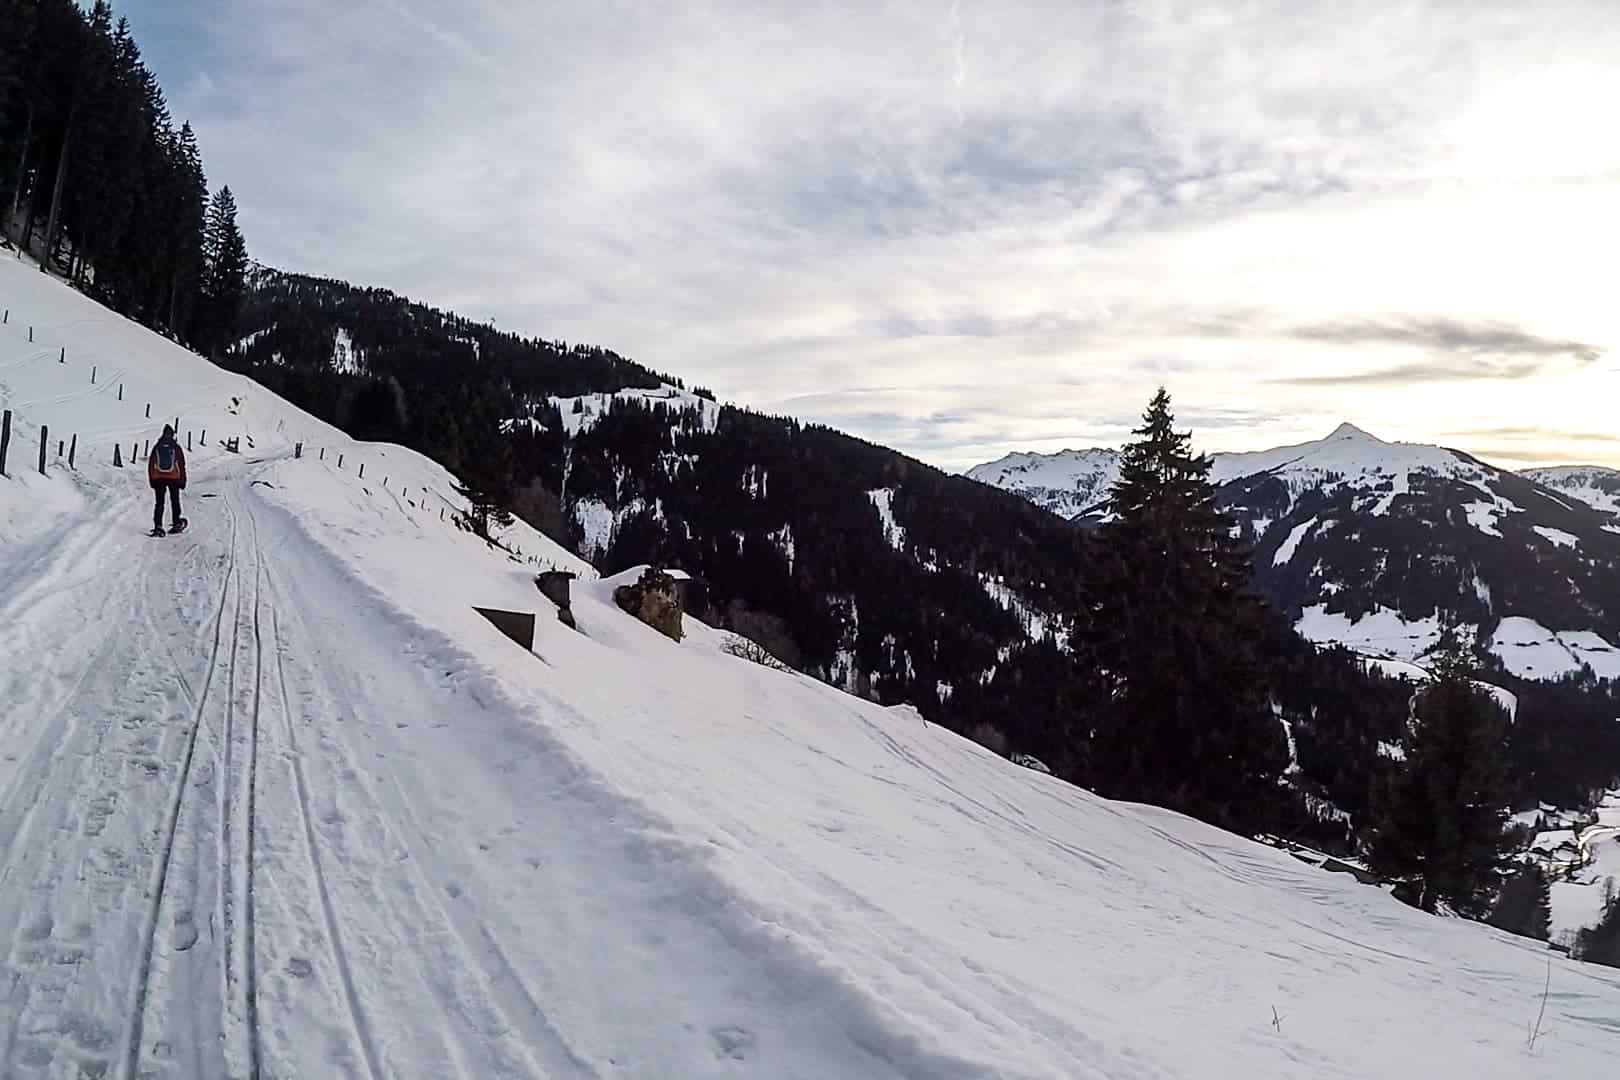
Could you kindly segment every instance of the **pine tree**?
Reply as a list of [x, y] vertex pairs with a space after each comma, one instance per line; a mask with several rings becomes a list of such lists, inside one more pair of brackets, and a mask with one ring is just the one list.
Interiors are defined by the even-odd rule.
[[1573, 952], [1576, 957], [1587, 962], [1620, 968], [1620, 895], [1616, 894], [1614, 878], [1609, 878], [1605, 884], [1605, 900], [1603, 917], [1597, 926], [1579, 930]]
[[1104, 553], [1090, 587], [1091, 602], [1080, 618], [1080, 647], [1105, 680], [1104, 701], [1094, 721], [1089, 781], [1102, 794], [1159, 803], [1234, 829], [1259, 829], [1277, 809], [1279, 780], [1287, 764], [1286, 743], [1272, 710], [1255, 648], [1267, 613], [1248, 589], [1249, 555], [1234, 539], [1231, 522], [1216, 509], [1209, 459], [1192, 453], [1189, 434], [1175, 431], [1168, 393], [1158, 391], [1122, 458], [1120, 478], [1109, 495], [1113, 521], [1099, 530]]
[[490, 540], [491, 526], [505, 527], [513, 523], [510, 511], [514, 496], [514, 461], [510, 442], [500, 431], [498, 416], [491, 401], [479, 400], [469, 410], [472, 416], [465, 426], [462, 446], [458, 448], [454, 471], [459, 478], [455, 489], [469, 504], [468, 523], [475, 534]]
[[1489, 925], [1523, 936], [1545, 941], [1549, 938], [1551, 921], [1551, 883], [1546, 873], [1538, 862], [1525, 862], [1503, 886], [1486, 920]]
[[1508, 798], [1505, 762], [1507, 715], [1498, 703], [1474, 681], [1473, 661], [1455, 634], [1447, 631], [1433, 667], [1434, 681], [1419, 691], [1413, 701], [1412, 724], [1406, 761], [1382, 795], [1368, 855], [1374, 870], [1401, 883], [1396, 894], [1426, 911], [1434, 912], [1442, 900], [1465, 917], [1484, 917], [1497, 890], [1506, 841], [1503, 829]]
[[237, 208], [230, 187], [221, 188], [209, 201], [202, 243], [202, 295], [192, 336], [195, 343], [205, 352], [217, 356], [233, 342], [244, 297], [249, 260], [244, 239], [236, 220]]

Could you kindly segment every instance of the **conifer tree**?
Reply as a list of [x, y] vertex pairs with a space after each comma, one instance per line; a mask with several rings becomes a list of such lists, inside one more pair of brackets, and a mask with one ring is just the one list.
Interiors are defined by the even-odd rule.
[[1603, 917], [1597, 926], [1583, 929], [1576, 935], [1574, 954], [1577, 958], [1587, 962], [1620, 968], [1620, 896], [1616, 892], [1614, 878], [1609, 878], [1605, 884], [1605, 899]]
[[211, 355], [217, 355], [231, 344], [244, 298], [249, 260], [244, 239], [236, 220], [237, 208], [230, 187], [221, 188], [209, 201], [202, 247], [203, 272], [201, 301], [193, 337], [200, 348]]
[[1446, 632], [1433, 667], [1434, 681], [1419, 691], [1413, 701], [1412, 726], [1406, 760], [1382, 795], [1368, 855], [1373, 870], [1400, 883], [1396, 894], [1430, 913], [1443, 901], [1465, 917], [1484, 917], [1498, 888], [1505, 845], [1504, 825], [1507, 800], [1505, 761], [1507, 714], [1474, 679], [1474, 667], [1468, 652], [1452, 631]]
[[1282, 728], [1273, 714], [1255, 647], [1266, 612], [1248, 589], [1249, 556], [1234, 538], [1231, 522], [1217, 510], [1208, 459], [1192, 452], [1189, 433], [1175, 431], [1169, 396], [1162, 388], [1154, 397], [1122, 459], [1120, 478], [1109, 495], [1113, 520], [1099, 531], [1106, 555], [1089, 591], [1093, 601], [1081, 617], [1081, 647], [1105, 680], [1105, 700], [1095, 720], [1091, 750], [1091, 782], [1102, 794], [1159, 803], [1235, 829], [1262, 828], [1277, 808], [1279, 780], [1288, 763]]
[[1545, 941], [1549, 938], [1551, 921], [1551, 883], [1540, 863], [1525, 862], [1520, 868], [1503, 886], [1486, 920], [1488, 924], [1515, 934]]

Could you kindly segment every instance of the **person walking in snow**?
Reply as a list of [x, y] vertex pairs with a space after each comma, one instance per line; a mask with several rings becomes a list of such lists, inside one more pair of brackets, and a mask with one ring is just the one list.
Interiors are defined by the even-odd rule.
[[181, 515], [180, 494], [187, 482], [184, 452], [179, 445], [172, 426], [165, 425], [162, 436], [151, 449], [148, 464], [149, 481], [155, 493], [153, 536], [166, 535], [162, 525], [165, 496], [167, 492], [171, 512], [171, 532], [178, 532], [184, 529], [187, 520]]

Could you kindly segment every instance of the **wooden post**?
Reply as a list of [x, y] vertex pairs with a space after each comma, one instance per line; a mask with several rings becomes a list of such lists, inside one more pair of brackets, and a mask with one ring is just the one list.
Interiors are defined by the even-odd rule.
[[341, 469], [343, 466], [344, 459], [344, 455], [340, 453], [338, 460], [338, 467]]
[[151, 407], [150, 403], [147, 403], [145, 407], [145, 417], [150, 419], [151, 411], [150, 413]]
[[4, 312], [3, 320], [0, 320], [0, 324], [9, 324], [9, 307]]
[[65, 345], [61, 349], [59, 356], [59, 363], [65, 364]]
[[77, 436], [75, 432], [71, 439], [68, 455], [68, 462], [71, 469], [75, 467]]
[[11, 410], [7, 409], [0, 413], [0, 476], [6, 476], [6, 458], [11, 436], [11, 423], [12, 415]]
[[301, 459], [302, 453], [302, 442], [295, 443], [295, 460]]
[[206, 446], [206, 429], [202, 429], [199, 441], [201, 445]]
[[121, 452], [121, 444], [115, 444], [113, 463], [114, 467], [123, 468]]
[[383, 484], [384, 488], [387, 488], [389, 483], [389, 477], [385, 475], [385, 480], [384, 478]]
[[145, 449], [142, 456], [150, 457], [150, 440], [147, 440], [144, 445], [145, 445]]
[[364, 476], [365, 464], [362, 462], [359, 468], [358, 477], [362, 480]]
[[187, 435], [187, 449], [189, 452], [192, 448], [192, 435], [188, 430]]
[[120, 383], [118, 389], [118, 401], [122, 402], [124, 395], [124, 387], [122, 383]]
[[93, 386], [97, 380], [97, 373], [98, 369], [96, 365], [93, 365], [92, 370], [91, 382]]
[[39, 452], [38, 470], [41, 475], [45, 475], [46, 469], [46, 462], [48, 442], [48, 426], [42, 424], [41, 431], [41, 438]]
[[31, 325], [29, 328], [29, 343], [33, 343], [34, 339], [33, 327]]
[[325, 447], [321, 447], [319, 454], [319, 460], [324, 462]]
[[61, 458], [65, 454], [66, 444], [65, 440], [59, 440], [58, 453], [58, 458]]

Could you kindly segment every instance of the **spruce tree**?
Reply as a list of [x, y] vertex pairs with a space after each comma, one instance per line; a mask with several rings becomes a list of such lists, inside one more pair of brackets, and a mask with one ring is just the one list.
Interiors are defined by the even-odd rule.
[[1486, 920], [1488, 924], [1515, 934], [1545, 941], [1549, 938], [1551, 921], [1550, 900], [1550, 880], [1539, 863], [1533, 861], [1522, 864], [1520, 868], [1503, 886]]
[[1474, 666], [1463, 644], [1448, 630], [1433, 667], [1433, 682], [1421, 689], [1413, 700], [1412, 723], [1406, 761], [1383, 792], [1368, 854], [1373, 870], [1398, 882], [1397, 895], [1431, 913], [1444, 901], [1460, 914], [1477, 919], [1486, 915], [1497, 890], [1506, 841], [1504, 827], [1508, 797], [1505, 760], [1508, 715], [1474, 679]]
[[1609, 878], [1605, 884], [1605, 901], [1602, 919], [1597, 926], [1580, 930], [1576, 936], [1574, 955], [1584, 961], [1620, 968], [1620, 895], [1616, 894], [1614, 878]]
[[1248, 590], [1249, 560], [1228, 519], [1216, 509], [1209, 459], [1193, 453], [1189, 433], [1175, 431], [1169, 395], [1162, 389], [1154, 397], [1122, 459], [1120, 478], [1108, 498], [1113, 520], [1099, 531], [1104, 553], [1089, 588], [1091, 600], [1080, 619], [1080, 647], [1104, 678], [1104, 700], [1094, 720], [1089, 781], [1103, 795], [1158, 803], [1240, 831], [1266, 827], [1278, 807], [1280, 778], [1288, 763], [1282, 728], [1273, 714], [1256, 648], [1266, 611]]
[[203, 274], [202, 295], [193, 336], [198, 347], [211, 355], [219, 355], [232, 343], [244, 298], [249, 261], [244, 238], [236, 222], [237, 208], [230, 187], [221, 188], [209, 201], [202, 243]]

